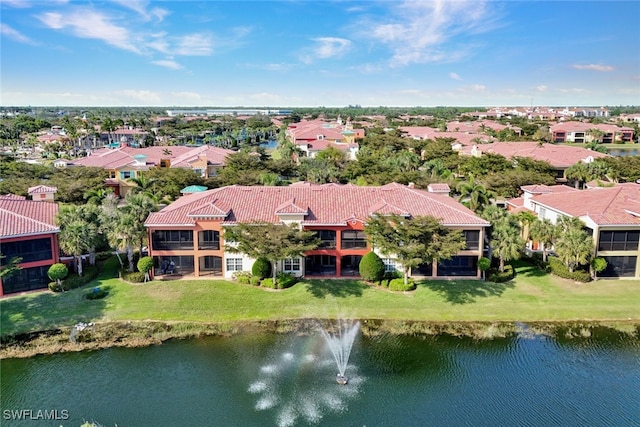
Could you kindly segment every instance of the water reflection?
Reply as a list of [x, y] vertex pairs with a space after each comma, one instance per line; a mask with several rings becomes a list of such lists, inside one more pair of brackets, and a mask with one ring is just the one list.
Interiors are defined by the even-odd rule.
[[[0, 361], [2, 409], [67, 409], [71, 418], [63, 423], [37, 425], [81, 425], [84, 420], [93, 420], [105, 425], [166, 425], [277, 426], [310, 425], [440, 426], [473, 425], [501, 426], [524, 425], [572, 425], [607, 426], [637, 425], [640, 416], [640, 340], [596, 327], [580, 338], [548, 338], [522, 326], [517, 333], [505, 338], [484, 341], [446, 336], [428, 337], [384, 335], [372, 337], [358, 336], [346, 371], [351, 380], [345, 387], [335, 383], [335, 361], [319, 336], [256, 334], [226, 338], [220, 337], [174, 342], [142, 349], [115, 349]], [[14, 421], [3, 419], [2, 425], [34, 425], [33, 421]]]

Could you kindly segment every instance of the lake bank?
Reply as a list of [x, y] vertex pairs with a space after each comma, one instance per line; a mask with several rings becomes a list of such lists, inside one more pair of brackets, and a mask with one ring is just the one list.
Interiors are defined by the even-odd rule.
[[[308, 335], [317, 332], [319, 325], [333, 322], [329, 319], [293, 319], [289, 320], [255, 321], [224, 323], [161, 322], [153, 321], [98, 322], [78, 335], [75, 344], [70, 339], [72, 326], [3, 337], [0, 347], [0, 359], [32, 357], [38, 355], [97, 350], [115, 347], [143, 347], [161, 344], [169, 340], [199, 338], [209, 336], [231, 336], [260, 333], [271, 333]], [[599, 335], [614, 335], [619, 338], [640, 339], [640, 321], [610, 321], [534, 322], [530, 323], [510, 322], [428, 322], [375, 319], [361, 319], [361, 335], [370, 337], [387, 335], [426, 336], [447, 336], [480, 340], [491, 340], [521, 334], [532, 334], [569, 339], [588, 338]]]

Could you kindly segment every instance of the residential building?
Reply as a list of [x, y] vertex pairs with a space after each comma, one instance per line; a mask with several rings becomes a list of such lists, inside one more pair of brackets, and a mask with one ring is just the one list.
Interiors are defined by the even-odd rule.
[[475, 145], [462, 147], [459, 153], [463, 155], [480, 156], [486, 153], [498, 154], [510, 159], [516, 157], [526, 157], [535, 160], [548, 162], [556, 170], [556, 179], [560, 182], [564, 182], [564, 171], [573, 165], [579, 162], [590, 163], [599, 158], [609, 157], [610, 155], [580, 147], [549, 144], [543, 144], [532, 141], [525, 141], [523, 142], [495, 142], [488, 144]]
[[522, 203], [518, 200], [510, 201], [512, 206], [525, 206], [537, 215], [540, 220], [548, 219], [555, 224], [562, 216], [579, 218], [593, 238], [595, 256], [602, 257], [608, 262], [607, 269], [597, 275], [600, 277], [614, 278], [615, 277], [640, 279], [640, 183], [624, 183], [608, 187], [595, 187], [584, 190], [571, 190], [562, 186], [531, 186], [523, 187], [525, 194]]
[[[611, 124], [597, 124], [575, 121], [568, 121], [555, 124], [550, 127], [553, 142], [558, 143], [568, 142], [575, 143], [589, 143], [594, 142], [606, 144], [615, 143], [626, 143], [633, 142], [634, 134], [634, 129], [629, 127], [622, 127]], [[601, 135], [595, 135], [594, 130], [600, 131]]]
[[54, 203], [45, 203], [37, 201], [27, 200], [23, 197], [12, 195], [0, 196], [0, 251], [4, 258], [0, 259], [0, 264], [4, 265], [14, 258], [21, 258], [20, 270], [11, 275], [0, 280], [0, 296], [13, 293], [47, 288], [50, 281], [47, 274], [49, 266], [59, 261], [59, 248], [58, 239], [59, 227], [55, 224], [54, 219], [58, 212], [58, 205]]
[[28, 188], [28, 194], [32, 200], [37, 201], [54, 202], [54, 196], [57, 191], [57, 187], [51, 186], [40, 185]]
[[349, 119], [344, 124], [339, 116], [336, 122], [327, 122], [323, 120], [303, 121], [290, 124], [286, 131], [287, 138], [297, 146], [302, 152], [304, 156], [311, 157], [315, 157], [317, 153], [329, 147], [333, 147], [345, 153], [345, 157], [349, 160], [355, 160], [359, 146], [358, 142], [364, 138], [364, 129], [354, 129]]
[[[254, 260], [246, 256], [227, 251], [224, 239], [224, 227], [240, 223], [265, 222], [280, 223], [294, 223], [306, 230], [314, 231], [323, 243], [316, 249], [305, 253], [304, 257], [282, 260], [278, 266], [279, 271], [290, 272], [298, 276], [317, 277], [341, 277], [358, 276], [358, 266], [363, 255], [375, 249], [371, 247], [364, 232], [367, 219], [372, 215], [399, 214], [407, 217], [431, 215], [440, 219], [442, 224], [455, 229], [463, 230], [468, 247], [448, 261], [430, 263], [412, 271], [412, 275], [444, 278], [462, 276], [478, 278], [477, 260], [483, 255], [485, 230], [490, 224], [447, 195], [429, 192], [394, 183], [379, 187], [362, 187], [351, 185], [297, 183], [286, 187], [254, 187], [230, 186], [185, 195], [158, 212], [151, 213], [144, 224], [148, 229], [150, 255], [154, 257], [157, 275], [168, 263], [173, 263], [179, 273], [197, 276], [214, 275], [232, 278], [235, 271], [250, 271]], [[389, 270], [397, 268], [398, 264], [393, 256], [382, 256]], [[439, 191], [445, 192], [445, 187], [439, 187]]]
[[134, 148], [127, 146], [121, 146], [115, 149], [103, 148], [92, 153], [88, 156], [73, 161], [72, 166], [100, 167], [109, 171], [109, 177], [106, 182], [109, 187], [113, 188], [116, 195], [123, 197], [134, 185], [127, 180], [139, 177], [141, 172], [154, 168], [185, 168], [192, 169], [202, 177], [207, 178], [216, 175], [219, 169], [223, 167], [226, 161], [226, 157], [235, 151], [204, 145], [198, 147], [176, 146], [158, 146], [143, 148]]

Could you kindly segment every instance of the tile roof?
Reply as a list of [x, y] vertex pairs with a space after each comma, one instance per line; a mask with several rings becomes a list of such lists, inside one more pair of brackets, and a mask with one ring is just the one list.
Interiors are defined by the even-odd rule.
[[29, 187], [28, 190], [28, 194], [41, 194], [56, 193], [57, 191], [57, 187], [53, 186], [37, 185], [39, 186]]
[[430, 215], [440, 219], [444, 225], [464, 225], [487, 226], [488, 222], [480, 218], [467, 208], [449, 196], [411, 188], [395, 183], [379, 187], [365, 187], [331, 184], [313, 185], [306, 182], [284, 187], [266, 187], [229, 186], [183, 196], [159, 212], [151, 213], [145, 222], [146, 226], [159, 225], [195, 225], [195, 216], [200, 216], [210, 213], [214, 215], [222, 212], [229, 213], [223, 224], [258, 221], [277, 222], [279, 213], [301, 213], [307, 209], [303, 225], [346, 224], [350, 219], [363, 221], [376, 212], [409, 214], [413, 216], [421, 216]]
[[625, 183], [606, 188], [598, 188], [559, 194], [544, 194], [532, 197], [534, 202], [570, 215], [574, 217], [589, 217], [598, 225], [640, 225], [640, 184], [632, 183]]
[[564, 185], [555, 185], [551, 186], [540, 184], [535, 184], [533, 185], [526, 185], [520, 187], [523, 191], [534, 194], [542, 194], [563, 193], [580, 191], [574, 188]]
[[54, 219], [58, 212], [58, 205], [53, 203], [46, 203], [35, 201], [10, 198], [4, 196], [0, 198], [0, 238], [7, 238], [38, 234], [55, 233], [59, 232], [59, 227], [55, 225]]
[[[159, 165], [162, 159], [171, 159], [171, 167], [189, 167], [190, 162], [196, 160], [201, 156], [206, 156], [208, 164], [224, 164], [225, 158], [235, 151], [205, 145], [197, 147], [175, 146], [157, 146], [142, 148], [136, 148], [124, 146], [113, 149], [107, 148], [103, 148], [95, 151], [86, 157], [72, 161], [74, 165], [99, 167], [107, 169], [116, 169], [137, 163], [134, 156], [146, 155], [145, 162], [146, 165]], [[170, 154], [165, 154], [165, 150], [169, 150]]]
[[471, 155], [473, 148], [483, 153], [490, 153], [502, 155], [507, 158], [516, 157], [527, 157], [536, 160], [545, 161], [557, 168], [566, 168], [581, 161], [598, 158], [609, 157], [609, 155], [579, 147], [550, 144], [540, 144], [534, 141], [524, 141], [522, 142], [495, 142], [488, 144], [481, 144], [476, 146], [462, 148], [461, 153]]

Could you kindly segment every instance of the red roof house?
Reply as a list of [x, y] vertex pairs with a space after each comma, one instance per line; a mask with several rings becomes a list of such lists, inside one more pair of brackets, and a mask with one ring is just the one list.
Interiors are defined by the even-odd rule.
[[[298, 275], [339, 277], [357, 275], [360, 257], [372, 250], [364, 234], [364, 225], [370, 216], [394, 213], [409, 217], [430, 215], [439, 218], [444, 226], [464, 230], [469, 247], [452, 260], [417, 269], [413, 274], [444, 277], [460, 275], [479, 277], [476, 263], [483, 250], [484, 229], [490, 224], [450, 197], [393, 183], [380, 187], [362, 187], [351, 185], [297, 183], [286, 187], [257, 187], [229, 186], [183, 196], [158, 212], [151, 213], [144, 224], [149, 229], [150, 251], [160, 269], [163, 264], [173, 262], [182, 272], [195, 275], [218, 274], [231, 278], [235, 271], [249, 271], [253, 260], [241, 255], [225, 252], [223, 227], [238, 223], [269, 222], [297, 223], [305, 229], [315, 231], [323, 243], [319, 248], [306, 254], [303, 259], [288, 260], [281, 263], [280, 268]], [[395, 265], [395, 260], [387, 259], [390, 268]]]

